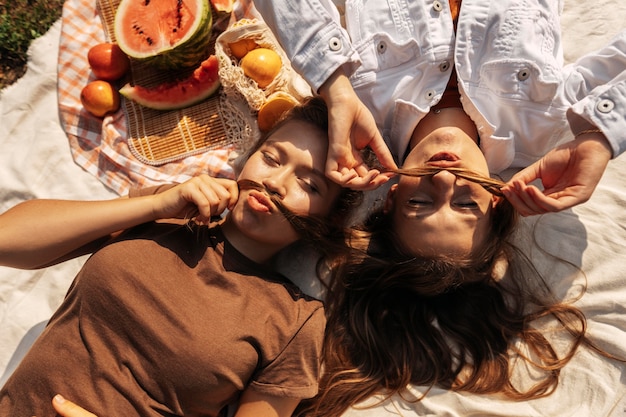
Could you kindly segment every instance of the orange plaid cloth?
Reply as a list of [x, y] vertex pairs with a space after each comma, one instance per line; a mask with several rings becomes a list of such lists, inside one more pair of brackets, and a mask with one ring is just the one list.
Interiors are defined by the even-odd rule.
[[94, 79], [87, 61], [87, 52], [91, 46], [108, 40], [98, 13], [96, 0], [66, 0], [63, 7], [62, 22], [58, 61], [58, 101], [61, 124], [67, 134], [73, 159], [77, 164], [96, 177], [109, 188], [121, 195], [126, 194], [130, 188], [154, 185], [166, 182], [181, 182], [202, 173], [221, 177], [234, 178], [234, 172], [228, 161], [235, 146], [227, 146], [158, 166], [144, 164], [133, 155], [128, 147], [126, 118], [123, 109], [103, 119], [94, 117], [84, 110], [80, 101], [80, 92], [86, 84]]

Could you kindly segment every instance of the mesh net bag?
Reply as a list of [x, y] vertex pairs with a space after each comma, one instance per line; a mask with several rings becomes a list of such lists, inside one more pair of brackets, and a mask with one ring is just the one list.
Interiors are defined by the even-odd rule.
[[[312, 94], [311, 90], [306, 81], [293, 70], [285, 53], [272, 33], [265, 23], [256, 19], [242, 19], [233, 24], [217, 38], [215, 47], [220, 66], [219, 73], [226, 95], [241, 94], [245, 99], [252, 110], [257, 111], [270, 95], [279, 91], [286, 92], [299, 101]], [[232, 55], [229, 44], [243, 39], [252, 39], [260, 47], [273, 50], [281, 57], [282, 67], [278, 74], [271, 83], [264, 88], [259, 88], [256, 82], [245, 76], [237, 58]]]

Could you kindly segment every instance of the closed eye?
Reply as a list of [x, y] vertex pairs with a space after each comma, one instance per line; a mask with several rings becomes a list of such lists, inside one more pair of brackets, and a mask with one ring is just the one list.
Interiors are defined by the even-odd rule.
[[412, 198], [407, 201], [407, 204], [412, 207], [419, 207], [426, 206], [432, 204], [432, 201], [422, 199], [418, 199]]
[[263, 151], [262, 153], [263, 159], [269, 166], [278, 166], [279, 162], [278, 158], [267, 151]]
[[299, 180], [302, 186], [306, 191], [311, 192], [316, 194], [320, 194], [320, 189], [317, 185], [312, 179], [308, 178], [304, 178], [300, 177]]
[[466, 209], [475, 209], [479, 208], [478, 204], [474, 201], [468, 201], [466, 202], [460, 202], [456, 203], [456, 206]]

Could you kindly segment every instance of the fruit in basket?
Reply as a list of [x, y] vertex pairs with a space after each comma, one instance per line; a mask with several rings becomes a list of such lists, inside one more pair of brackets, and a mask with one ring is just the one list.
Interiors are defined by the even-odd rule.
[[120, 96], [118, 90], [112, 86], [109, 82], [102, 80], [97, 80], [89, 83], [81, 90], [80, 99], [83, 106], [88, 112], [97, 117], [103, 117], [107, 114], [117, 111], [120, 106]]
[[120, 79], [129, 71], [130, 65], [130, 61], [128, 57], [117, 44], [106, 42], [95, 45], [89, 49], [87, 57], [92, 71], [98, 79], [109, 81], [114, 81]]
[[263, 89], [269, 85], [279, 73], [282, 67], [282, 61], [278, 53], [271, 49], [267, 48], [256, 48], [246, 54], [240, 61], [240, 65], [243, 70], [245, 75], [257, 82], [258, 86]]
[[257, 43], [251, 38], [242, 38], [232, 43], [228, 43], [231, 53], [235, 58], [240, 59], [244, 57], [248, 52], [258, 47]]
[[127, 84], [120, 89], [120, 93], [125, 97], [132, 100], [146, 107], [159, 110], [173, 110], [188, 107], [201, 101], [207, 98], [216, 92], [220, 85], [218, 73], [219, 66], [218, 61], [215, 55], [212, 55], [202, 62], [198, 68], [188, 77], [178, 81], [167, 82], [150, 88], [137, 85], [133, 86]]
[[233, 10], [234, 0], [210, 0], [213, 6], [218, 13], [231, 13]]
[[260, 108], [257, 115], [257, 122], [259, 129], [263, 132], [267, 132], [273, 128], [276, 123], [283, 115], [286, 112], [293, 108], [297, 103], [296, 99], [287, 93], [279, 91], [269, 96], [267, 100]]
[[190, 0], [183, 2], [179, 0], [152, 0], [148, 1], [126, 0], [121, 0], [114, 19], [114, 31], [117, 42], [121, 49], [130, 57], [147, 63], [162, 69], [179, 69], [183, 67], [193, 67], [207, 57], [212, 29], [212, 15], [208, 0]]

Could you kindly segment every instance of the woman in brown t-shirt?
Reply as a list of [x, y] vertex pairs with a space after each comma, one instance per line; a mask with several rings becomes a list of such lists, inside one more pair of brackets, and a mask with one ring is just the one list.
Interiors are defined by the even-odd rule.
[[[73, 283], [61, 307], [0, 392], [0, 416], [55, 416], [50, 400], [57, 392], [99, 415], [180, 416], [220, 416], [227, 405], [239, 401], [237, 416], [289, 416], [301, 399], [316, 395], [320, 354], [325, 320], [321, 302], [304, 295], [295, 285], [270, 267], [276, 253], [305, 236], [319, 247], [331, 242], [321, 231], [336, 231], [342, 225], [356, 192], [342, 189], [323, 175], [328, 143], [325, 106], [315, 99], [290, 113], [249, 156], [236, 181], [202, 176], [148, 195], [94, 202], [34, 200], [19, 205], [0, 216], [0, 264], [18, 268], [38, 268], [96, 249]], [[195, 223], [161, 219], [188, 217], [194, 212]], [[228, 215], [217, 223], [209, 220], [228, 209]]]

